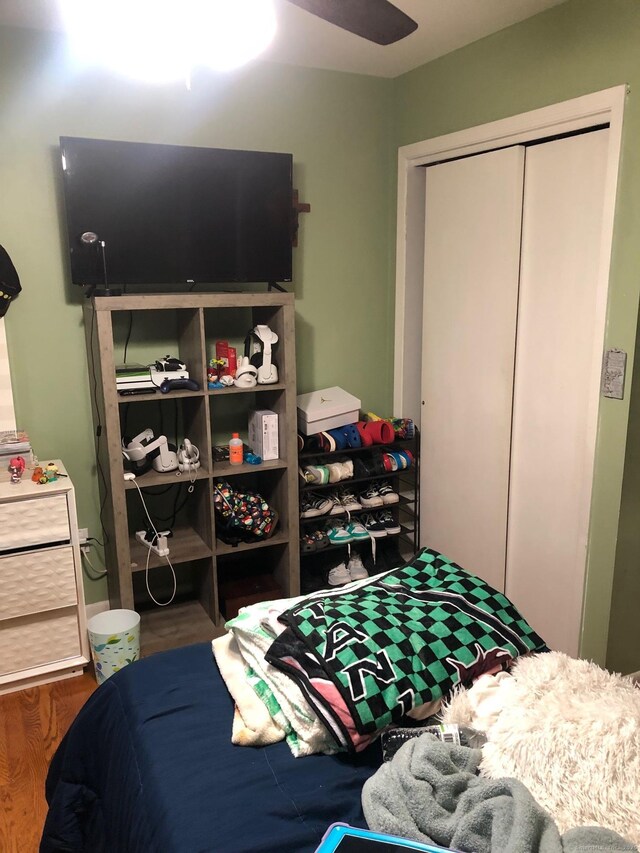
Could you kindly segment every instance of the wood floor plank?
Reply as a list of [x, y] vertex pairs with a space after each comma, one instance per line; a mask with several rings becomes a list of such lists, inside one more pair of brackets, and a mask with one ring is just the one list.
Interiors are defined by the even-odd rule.
[[81, 676], [5, 695], [0, 697], [0, 852], [5, 853], [37, 853], [47, 807], [44, 791], [47, 770], [54, 752], [79, 710], [97, 686], [92, 674], [87, 672]]

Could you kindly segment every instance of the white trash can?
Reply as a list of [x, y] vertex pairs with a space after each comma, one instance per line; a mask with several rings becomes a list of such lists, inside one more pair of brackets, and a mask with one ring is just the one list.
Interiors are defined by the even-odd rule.
[[114, 673], [140, 658], [140, 616], [134, 611], [122, 609], [103, 611], [89, 619], [87, 626], [97, 682], [102, 683]]

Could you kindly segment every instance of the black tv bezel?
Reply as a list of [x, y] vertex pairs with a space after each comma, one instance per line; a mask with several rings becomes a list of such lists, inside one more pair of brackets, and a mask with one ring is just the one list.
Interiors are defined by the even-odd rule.
[[[72, 284], [92, 290], [99, 288], [129, 288], [145, 290], [155, 286], [165, 290], [169, 287], [180, 289], [214, 285], [234, 285], [266, 283], [271, 287], [278, 287], [278, 282], [291, 282], [293, 275], [293, 250], [296, 226], [295, 219], [293, 182], [293, 155], [289, 153], [242, 149], [237, 149], [69, 136], [59, 137], [67, 249]], [[81, 234], [93, 230], [79, 224], [77, 215], [72, 209], [74, 188], [69, 186], [69, 177], [64, 166], [65, 147], [77, 143], [84, 146], [122, 146], [122, 150], [135, 150], [140, 155], [144, 150], [149, 154], [158, 149], [174, 153], [201, 152], [211, 152], [212, 158], [219, 154], [224, 157], [275, 158], [288, 161], [286, 190], [288, 199], [286, 224], [288, 259], [286, 265], [266, 270], [264, 276], [218, 276], [214, 274], [201, 279], [147, 276], [142, 278], [134, 278], [127, 275], [113, 278], [109, 268], [109, 246], [102, 242], [97, 231], [94, 245], [83, 245], [79, 238]], [[86, 254], [80, 256], [79, 252], [95, 252], [94, 272], [89, 276], [86, 271]]]

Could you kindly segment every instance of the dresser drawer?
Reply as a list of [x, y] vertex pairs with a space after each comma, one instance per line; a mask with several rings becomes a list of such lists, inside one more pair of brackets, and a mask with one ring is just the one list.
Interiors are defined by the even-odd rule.
[[80, 656], [81, 652], [78, 628], [77, 608], [55, 614], [48, 613], [0, 623], [0, 676], [69, 658]]
[[58, 608], [77, 603], [77, 597], [73, 551], [71, 545], [62, 547], [4, 555], [0, 555], [0, 620]]
[[61, 494], [35, 499], [16, 500], [9, 503], [0, 503], [0, 551], [62, 541], [71, 539], [66, 495]]

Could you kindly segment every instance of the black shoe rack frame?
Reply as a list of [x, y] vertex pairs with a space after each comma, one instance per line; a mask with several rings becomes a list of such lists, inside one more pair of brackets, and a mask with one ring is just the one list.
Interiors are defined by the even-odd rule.
[[[370, 458], [372, 454], [403, 450], [411, 451], [413, 462], [409, 468], [363, 477], [350, 477], [334, 483], [319, 484], [300, 481], [300, 499], [310, 492], [320, 494], [337, 490], [347, 490], [357, 495], [373, 483], [387, 481], [399, 495], [399, 502], [375, 508], [363, 507], [359, 510], [349, 511], [350, 520], [358, 520], [358, 516], [383, 510], [391, 512], [400, 525], [400, 533], [378, 537], [377, 542], [383, 542], [389, 539], [397, 539], [400, 550], [409, 557], [420, 548], [420, 439], [419, 430], [415, 428], [415, 436], [410, 439], [397, 440], [387, 444], [375, 444], [369, 447], [351, 448], [326, 452], [303, 449], [298, 455], [299, 467], [302, 471], [308, 465], [326, 465], [333, 462]], [[345, 523], [349, 520], [346, 513], [335, 515], [326, 514], [300, 519], [300, 540], [308, 532], [327, 527], [332, 523]], [[313, 551], [301, 551], [301, 557], [305, 558], [338, 551], [347, 547], [346, 542]], [[355, 546], [363, 542], [354, 542]]]

